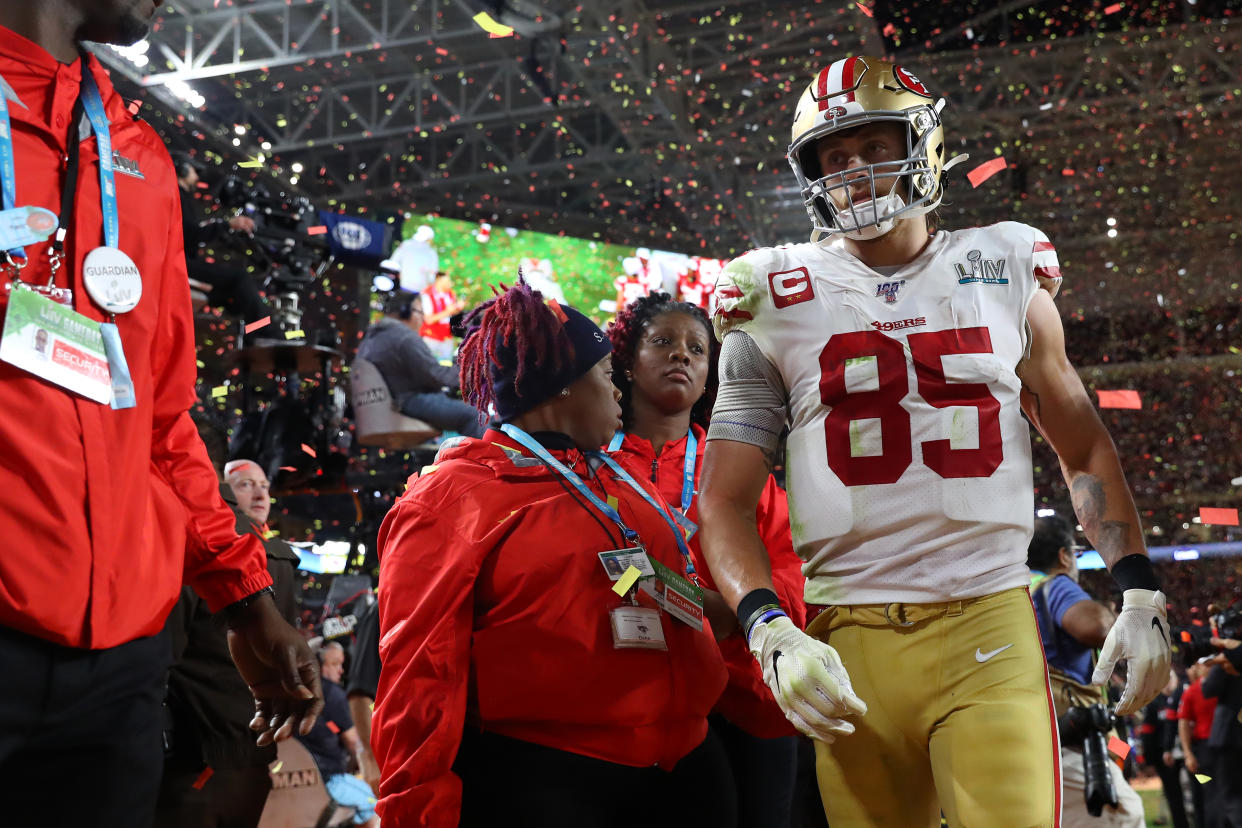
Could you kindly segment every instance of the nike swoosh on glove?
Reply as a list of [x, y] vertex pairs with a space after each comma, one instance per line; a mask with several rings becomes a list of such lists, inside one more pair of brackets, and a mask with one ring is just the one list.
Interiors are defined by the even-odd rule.
[[854, 732], [854, 726], [840, 717], [865, 714], [867, 710], [865, 703], [854, 694], [848, 675], [836, 651], [831, 647], [800, 631], [788, 617], [781, 616], [755, 626], [749, 641], [750, 651], [761, 665], [765, 682], [787, 718], [798, 730], [810, 737], [829, 743], [834, 742], [834, 735], [846, 735]]
[[1122, 611], [1107, 636], [1092, 678], [1092, 684], [1102, 685], [1109, 679], [1117, 662], [1124, 659], [1127, 665], [1126, 685], [1115, 711], [1117, 715], [1129, 715], [1136, 712], [1155, 698], [1169, 681], [1171, 658], [1169, 631], [1166, 614], [1166, 598], [1163, 592], [1140, 589], [1125, 590]]

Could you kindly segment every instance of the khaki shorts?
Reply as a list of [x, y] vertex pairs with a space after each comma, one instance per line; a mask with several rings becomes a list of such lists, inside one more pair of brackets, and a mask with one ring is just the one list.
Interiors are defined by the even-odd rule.
[[941, 810], [952, 828], [1043, 828], [1060, 825], [1061, 788], [1058, 745], [1045, 659], [1028, 590], [1019, 588], [987, 596], [940, 604], [901, 604], [827, 607], [807, 628], [808, 633], [836, 648], [850, 676], [855, 692], [869, 707], [867, 715], [855, 718], [856, 732], [829, 745], [816, 741], [818, 779], [826, 813], [832, 828], [918, 828], [939, 826]]

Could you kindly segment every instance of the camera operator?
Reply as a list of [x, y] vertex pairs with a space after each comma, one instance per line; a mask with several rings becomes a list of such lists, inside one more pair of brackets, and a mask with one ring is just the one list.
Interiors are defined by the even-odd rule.
[[1064, 519], [1055, 516], [1037, 518], [1028, 552], [1028, 567], [1041, 577], [1033, 585], [1032, 598], [1050, 675], [1061, 734], [1063, 826], [1116, 826], [1120, 828], [1144, 828], [1142, 801], [1126, 781], [1120, 769], [1108, 758], [1104, 734], [1111, 729], [1113, 718], [1104, 705], [1100, 689], [1089, 686], [1094, 665], [1093, 650], [1102, 646], [1116, 617], [1107, 607], [1093, 600], [1078, 584], [1077, 557], [1082, 548], [1075, 544], [1072, 529]]
[[460, 384], [457, 367], [441, 365], [419, 333], [425, 318], [419, 292], [398, 289], [384, 304], [384, 316], [368, 328], [358, 348], [358, 356], [374, 364], [388, 386], [389, 392], [404, 415], [422, 420], [442, 430], [453, 430], [465, 436], [478, 437], [482, 434], [478, 411], [472, 406], [458, 399], [451, 398], [444, 393], [443, 388], [456, 392]]
[[1242, 725], [1239, 721], [1239, 715], [1242, 711], [1242, 651], [1236, 638], [1211, 638], [1211, 644], [1223, 650], [1208, 661], [1213, 666], [1202, 684], [1203, 697], [1218, 699], [1208, 743], [1215, 753], [1213, 784], [1218, 785], [1221, 808], [1228, 824], [1242, 827]]
[[201, 177], [197, 161], [183, 153], [172, 153], [180, 192], [182, 222], [187, 269], [191, 279], [211, 285], [208, 301], [211, 305], [223, 308], [249, 322], [268, 316], [270, 312], [249, 275], [240, 267], [204, 261], [198, 257], [201, 244], [221, 237], [230, 232], [253, 233], [256, 226], [252, 218], [240, 215], [227, 218], [218, 217], [202, 221], [198, 220], [199, 211], [193, 196]]

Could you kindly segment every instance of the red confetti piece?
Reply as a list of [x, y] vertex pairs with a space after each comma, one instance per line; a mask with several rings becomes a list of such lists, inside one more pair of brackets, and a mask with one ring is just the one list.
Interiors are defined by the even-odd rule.
[[141, 107], [141, 102], [134, 100], [128, 103], [126, 107], [129, 112], [133, 115], [137, 115]]
[[549, 298], [546, 303], [560, 322], [564, 325], [568, 320], [568, 318], [557, 300], [553, 298]]
[[869, 17], [873, 17], [873, 12], [871, 8], [867, 6], [860, 2], [857, 2], [856, 5], [862, 13]]
[[1187, 630], [1181, 630], [1181, 641], [1185, 643], [1191, 643], [1192, 639], [1191, 633]]
[[290, 466], [282, 466], [279, 470], [293, 472], [297, 470], [296, 467]]
[[1074, 169], [1070, 168], [1063, 168], [1061, 172], [1063, 176], [1070, 177], [1068, 176], [1073, 176], [1076, 174]]
[[328, 227], [320, 225], [322, 226], [315, 226], [307, 228], [307, 234], [312, 236], [326, 234], [328, 231]]
[[245, 333], [249, 334], [270, 324], [271, 320], [269, 316], [245, 325]]
[[977, 188], [981, 183], [991, 177], [1005, 168], [1007, 163], [1003, 157], [999, 157], [984, 162], [968, 172], [967, 177], [973, 188]]
[[214, 772], [213, 768], [207, 765], [192, 784], [192, 787], [196, 790], [202, 790], [206, 783], [210, 779]]
[[1110, 15], [1121, 11], [1122, 7], [1122, 3], [1117, 3], [1112, 5], [1105, 8], [1103, 13], [1106, 15]]
[[340, 730], [339, 726], [334, 722], [330, 720], [325, 720], [325, 724], [330, 731], [335, 734], [339, 734]]
[[1200, 507], [1199, 514], [1201, 523], [1211, 525], [1239, 526], [1239, 513], [1237, 509], [1233, 508], [1222, 508]]
[[316, 452], [311, 447], [304, 443], [302, 443], [301, 446], [302, 451], [307, 454], [312, 458], [316, 458]]
[[1141, 398], [1137, 391], [1129, 390], [1119, 390], [1115, 391], [1097, 390], [1100, 409], [1143, 409]]
[[1115, 735], [1111, 735], [1108, 747], [1109, 751], [1119, 758], [1124, 760], [1128, 755], [1131, 749], [1129, 744], [1119, 738]]

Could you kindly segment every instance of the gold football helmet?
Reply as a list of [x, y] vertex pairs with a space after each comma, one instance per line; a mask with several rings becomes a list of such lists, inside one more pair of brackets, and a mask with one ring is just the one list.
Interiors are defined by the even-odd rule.
[[[940, 113], [945, 100], [934, 101], [932, 93], [915, 75], [899, 65], [880, 58], [855, 56], [841, 59], [822, 69], [802, 94], [797, 107], [787, 156], [800, 185], [802, 197], [814, 228], [813, 239], [839, 234], [858, 240], [878, 238], [891, 230], [897, 217], [922, 215], [936, 208], [943, 197], [943, 172], [966, 157], [961, 154], [946, 165], [944, 133]], [[906, 157], [900, 160], [870, 164], [825, 175], [821, 169], [816, 145], [825, 135], [880, 121], [898, 122], [906, 126]], [[871, 200], [852, 201], [847, 187], [861, 180], [870, 184]], [[877, 195], [876, 180], [894, 177], [898, 181], [885, 195]]]

